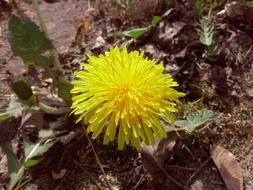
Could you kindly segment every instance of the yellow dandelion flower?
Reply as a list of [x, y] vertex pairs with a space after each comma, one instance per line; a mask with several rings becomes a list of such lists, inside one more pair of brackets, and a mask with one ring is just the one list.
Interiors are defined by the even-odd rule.
[[75, 76], [79, 79], [73, 82], [74, 87], [71, 92], [73, 93], [72, 113], [79, 115], [77, 122], [83, 120], [88, 126], [87, 131], [92, 133], [93, 140], [104, 130], [104, 144], [114, 140], [115, 136], [118, 135], [118, 149], [123, 149], [125, 143], [131, 144], [139, 150], [140, 148], [140, 141], [144, 141], [147, 144], [155, 144], [155, 135], [159, 140], [167, 136], [162, 122], [172, 123], [173, 119], [171, 112], [177, 111], [175, 102], [185, 94], [171, 88], [179, 85], [173, 79], [170, 74], [163, 74], [164, 68], [162, 64], [157, 64], [155, 60], [150, 60], [143, 57], [144, 53], [136, 51], [129, 52], [125, 49], [121, 50], [117, 47], [111, 49], [103, 55], [95, 56], [88, 56], [88, 64], [83, 64], [84, 70], [75, 72]]

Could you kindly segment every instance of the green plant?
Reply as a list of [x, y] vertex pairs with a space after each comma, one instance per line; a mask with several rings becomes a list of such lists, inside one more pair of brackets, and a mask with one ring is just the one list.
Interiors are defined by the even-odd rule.
[[[42, 30], [35, 24], [29, 20], [21, 18], [17, 16], [12, 16], [9, 20], [9, 41], [14, 55], [19, 56], [23, 61], [25, 68], [31, 67], [44, 72], [43, 78], [39, 79], [39, 82], [43, 82], [44, 78], [52, 78], [53, 82], [51, 88], [51, 92], [55, 92], [57, 90], [58, 97], [49, 92], [43, 92], [44, 89], [41, 89], [28, 82], [30, 76], [21, 76], [16, 80], [12, 82], [11, 87], [14, 94], [10, 95], [10, 100], [9, 105], [5, 112], [0, 113], [0, 122], [7, 120], [13, 117], [17, 117], [31, 115], [35, 112], [42, 116], [44, 113], [58, 115], [64, 114], [70, 112], [70, 109], [68, 104], [71, 100], [71, 96], [70, 92], [72, 85], [67, 81], [62, 68], [59, 62], [58, 57], [51, 41], [49, 40], [44, 21], [40, 12], [38, 2], [37, 0], [32, 0], [36, 13], [37, 13]], [[8, 166], [8, 171], [10, 178], [9, 190], [14, 189], [21, 189], [26, 182], [27, 181], [21, 183], [21, 179], [26, 169], [35, 165], [42, 160], [42, 156], [55, 142], [55, 136], [57, 133], [51, 130], [43, 130], [39, 124], [39, 120], [37, 117], [35, 126], [39, 131], [38, 141], [34, 142], [31, 142], [24, 132], [26, 126], [21, 123], [22, 138], [24, 153], [24, 158], [19, 160], [12, 150], [10, 145], [7, 144], [2, 148], [7, 156]]]
[[217, 55], [218, 51], [218, 47], [214, 39], [214, 32], [215, 28], [214, 23], [212, 18], [212, 14], [211, 9], [206, 17], [203, 16], [197, 24], [197, 25], [196, 29], [199, 35], [199, 39], [201, 43], [207, 47], [206, 51], [207, 55], [207, 58], [211, 60], [212, 59]]
[[[44, 76], [45, 78], [49, 77], [53, 79], [53, 88], [57, 88], [59, 97], [66, 101], [70, 101], [71, 99], [70, 91], [72, 86], [69, 82], [65, 80], [63, 72], [51, 41], [48, 39], [48, 35], [46, 29], [42, 16], [40, 12], [37, 0], [32, 0], [41, 25], [42, 32], [37, 25], [30, 21], [16, 16], [12, 16], [9, 21], [9, 41], [14, 55], [18, 56], [22, 59], [26, 69], [32, 65], [36, 68], [42, 68], [46, 75]], [[26, 78], [24, 76], [20, 76], [20, 79], [13, 82], [11, 86], [13, 91], [17, 96], [12, 96], [12, 98], [9, 106], [5, 112], [0, 114], [0, 120], [4, 120], [23, 112], [28, 111], [37, 107], [44, 112], [52, 114], [61, 114], [69, 111], [66, 106], [53, 107], [46, 101], [42, 99], [49, 98], [49, 94], [46, 93], [44, 94], [37, 88], [28, 83]]]
[[220, 5], [225, 1], [223, 0], [210, 0], [212, 1], [208, 0], [195, 0], [194, 8], [195, 16], [196, 14], [197, 18], [201, 18], [205, 10], [210, 10], [214, 9]]
[[14, 55], [21, 57], [25, 65], [27, 66], [31, 64], [37, 66], [46, 68], [54, 63], [52, 56], [48, 55], [50, 56], [42, 55], [44, 54], [48, 51], [53, 49], [53, 45], [52, 45], [51, 41], [46, 38], [44, 33], [40, 31], [38, 27], [33, 23], [28, 20], [25, 20], [20, 18], [16, 16], [12, 16], [10, 19], [9, 24], [10, 44]]
[[22, 183], [21, 182], [22, 177], [27, 169], [39, 163], [43, 158], [41, 157], [54, 143], [54, 137], [55, 133], [53, 131], [49, 130], [40, 130], [39, 133], [39, 139], [38, 141], [34, 143], [30, 141], [30, 139], [26, 136], [24, 132], [23, 133], [23, 140], [24, 158], [20, 160], [19, 160], [15, 154], [12, 150], [11, 146], [7, 145], [6, 145], [2, 148], [7, 156], [8, 166], [8, 173], [10, 177], [10, 182], [8, 188], [8, 190], [17, 189], [19, 189], [28, 182], [26, 181]]
[[177, 120], [174, 124], [179, 127], [183, 129], [188, 133], [192, 133], [197, 131], [198, 130], [202, 130], [201, 126], [207, 125], [206, 124], [211, 122], [218, 123], [219, 121], [219, 120], [216, 114], [213, 112], [209, 110], [201, 110], [197, 113], [190, 115], [187, 116], [186, 119], [181, 120]]
[[130, 37], [131, 39], [126, 41], [122, 46], [124, 47], [134, 42], [139, 38], [150, 31], [152, 28], [156, 27], [156, 26], [162, 19], [170, 14], [173, 10], [174, 9], [169, 9], [169, 10], [165, 12], [162, 16], [153, 16], [153, 17], [150, 23], [147, 27], [133, 29], [131, 30], [120, 32], [115, 33], [115, 36], [120, 37]]
[[[36, 68], [39, 67], [44, 69], [47, 76], [44, 77], [49, 77], [53, 79], [53, 85], [58, 88], [58, 95], [66, 101], [70, 100], [70, 90], [72, 87], [72, 85], [64, 79], [63, 71], [60, 69], [59, 65], [56, 60], [55, 56], [50, 53], [48, 53], [54, 49], [52, 44], [50, 40], [46, 36], [44, 32], [40, 31], [38, 26], [28, 20], [22, 19], [16, 16], [12, 16], [9, 21], [9, 32], [11, 48], [15, 55], [21, 57], [26, 67], [32, 65]], [[51, 68], [53, 64], [54, 68]]]

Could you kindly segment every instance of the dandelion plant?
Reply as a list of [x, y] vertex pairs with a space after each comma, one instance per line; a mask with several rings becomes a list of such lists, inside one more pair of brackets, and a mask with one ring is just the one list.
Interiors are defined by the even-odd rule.
[[171, 124], [173, 120], [172, 112], [177, 112], [176, 105], [178, 98], [184, 96], [184, 93], [179, 92], [174, 89], [178, 84], [170, 74], [163, 74], [164, 68], [162, 64], [158, 64], [155, 60], [144, 58], [144, 52], [140, 52], [136, 51], [128, 52], [126, 48], [121, 50], [117, 47], [112, 49], [104, 54], [97, 56], [88, 55], [88, 64], [82, 64], [83, 70], [75, 72], [77, 80], [73, 82], [74, 87], [71, 91], [73, 95], [72, 112], [78, 116], [77, 122], [82, 121], [87, 125], [87, 131], [92, 133], [92, 139], [97, 138], [100, 133], [104, 130], [104, 144], [111, 142], [118, 136], [118, 149], [122, 150], [125, 144], [132, 144], [138, 151], [140, 148], [140, 142], [142, 141], [147, 144], [155, 144], [155, 136], [159, 139], [166, 137], [165, 127], [163, 125], [164, 122]]

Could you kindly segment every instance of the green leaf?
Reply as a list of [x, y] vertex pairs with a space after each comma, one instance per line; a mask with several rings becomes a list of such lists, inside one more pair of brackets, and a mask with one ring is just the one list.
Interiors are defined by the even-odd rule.
[[16, 96], [12, 96], [7, 109], [7, 113], [12, 116], [18, 116], [22, 114], [23, 109], [24, 109], [22, 105], [18, 100]]
[[53, 46], [50, 40], [47, 39], [44, 33], [39, 30], [39, 27], [32, 22], [27, 20], [21, 19], [20, 18], [16, 16], [12, 16], [9, 21], [9, 34], [10, 38], [9, 39], [11, 45], [12, 51], [13, 51], [15, 55], [20, 56], [23, 60], [25, 64], [34, 64], [40, 66], [45, 66], [53, 63], [53, 61], [52, 56], [48, 57], [44, 55], [47, 51], [53, 49]]
[[24, 169], [24, 164], [18, 160], [16, 156], [13, 152], [8, 146], [4, 146], [3, 149], [7, 157], [8, 169], [8, 173], [11, 179], [10, 184], [8, 189], [13, 189], [13, 188], [22, 177], [24, 173], [25, 167]]
[[37, 164], [43, 160], [43, 158], [39, 159], [30, 159], [25, 162], [25, 166], [27, 167], [31, 167]]
[[159, 21], [163, 18], [160, 16], [153, 16], [151, 23], [151, 26], [154, 27], [155, 27], [158, 22], [161, 22]]
[[136, 39], [140, 37], [144, 34], [149, 30], [146, 26], [145, 28], [138, 28], [127, 32], [128, 34], [129, 35], [134, 38]]
[[12, 117], [17, 117], [21, 116], [21, 115], [23, 111], [23, 110], [27, 109], [27, 108], [23, 106], [19, 101], [18, 103], [18, 100], [16, 96], [12, 96], [7, 109], [6, 112], [2, 113], [0, 113], [0, 121], [2, 121], [8, 119]]
[[175, 123], [176, 126], [184, 128], [188, 133], [191, 133], [199, 127], [209, 122], [213, 122], [218, 123], [219, 120], [218, 119], [217, 115], [213, 112], [209, 110], [205, 110], [199, 113], [199, 114], [187, 116], [188, 117], [184, 120], [177, 120]]
[[148, 27], [143, 27], [145, 28], [139, 28], [131, 30], [120, 32], [115, 33], [115, 36], [120, 37], [126, 36], [127, 37], [131, 37], [135, 39], [139, 38], [140, 37], [146, 33], [149, 29]]
[[163, 18], [169, 16], [167, 15], [171, 15], [169, 14], [175, 9], [173, 8], [169, 9], [161, 16]]
[[46, 152], [54, 143], [54, 142], [45, 143], [43, 144], [39, 142], [40, 143], [33, 144], [24, 133], [23, 136], [23, 143], [25, 154], [25, 163], [29, 160], [37, 156], [40, 156]]
[[3, 121], [8, 119], [12, 117], [13, 116], [11, 116], [6, 112], [2, 113], [0, 113], [0, 121]]
[[8, 172], [10, 176], [14, 173], [16, 173], [21, 166], [22, 165], [19, 161], [16, 156], [11, 149], [12, 148], [7, 147], [9, 146], [4, 146], [4, 148], [3, 149], [7, 157], [8, 167]]
[[214, 25], [211, 13], [211, 11], [210, 10], [207, 16], [208, 17], [203, 17], [198, 24], [198, 28], [196, 28], [197, 31], [199, 35], [199, 39], [201, 43], [207, 46], [211, 46], [214, 42]]
[[49, 150], [49, 148], [53, 146], [54, 144], [54, 142], [51, 142], [43, 144], [38, 143], [29, 147], [30, 151], [26, 159], [27, 160], [37, 156], [40, 156]]
[[12, 117], [17, 117], [21, 116], [22, 112], [26, 109], [18, 100], [16, 96], [12, 96], [7, 109], [6, 112], [2, 113], [0, 113], [0, 121], [3, 121], [8, 119]]
[[60, 114], [58, 115], [66, 113], [70, 111], [69, 107], [54, 107], [44, 104], [46, 103], [39, 102], [39, 105], [38, 105], [40, 109], [44, 112], [48, 114], [52, 114], [56, 115]]
[[169, 10], [165, 12], [162, 16], [153, 16], [151, 23], [146, 27], [141, 28], [137, 28], [132, 30], [120, 32], [115, 33], [115, 36], [121, 37], [125, 36], [127, 37], [131, 37], [135, 39], [135, 40], [142, 36], [143, 35], [148, 32], [154, 27], [156, 26], [156, 24], [160, 22], [162, 18], [163, 18], [169, 15], [173, 9], [169, 9]]
[[167, 10], [162, 16], [153, 16], [150, 26], [151, 27], [155, 27], [157, 23], [158, 24], [161, 20], [161, 19], [166, 17], [175, 9], [171, 9]]
[[56, 85], [58, 89], [58, 96], [64, 100], [65, 101], [71, 101], [71, 95], [70, 91], [73, 87], [74, 86], [70, 83], [66, 82], [57, 82]]
[[55, 136], [55, 131], [54, 131], [51, 129], [46, 129], [48, 130], [43, 129], [39, 131], [39, 136], [38, 134], [39, 138], [51, 138]]
[[11, 87], [14, 92], [18, 97], [19, 98], [22, 100], [28, 100], [33, 94], [32, 90], [30, 86], [25, 80], [21, 79], [21, 80], [16, 81], [12, 83]]

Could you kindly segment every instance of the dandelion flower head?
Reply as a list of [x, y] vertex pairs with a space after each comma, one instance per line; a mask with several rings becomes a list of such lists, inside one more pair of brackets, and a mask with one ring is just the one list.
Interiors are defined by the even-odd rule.
[[170, 124], [174, 121], [171, 112], [177, 112], [176, 103], [177, 99], [185, 94], [177, 91], [172, 88], [179, 85], [175, 82], [170, 74], [163, 74], [164, 68], [162, 64], [157, 64], [156, 61], [145, 58], [143, 52], [134, 51], [128, 52], [126, 48], [122, 50], [116, 47], [107, 52], [98, 56], [88, 56], [87, 64], [83, 64], [84, 69], [75, 73], [77, 80], [73, 82], [74, 87], [71, 92], [73, 93], [72, 113], [78, 115], [77, 122], [82, 121], [88, 126], [87, 131], [92, 133], [92, 138], [95, 139], [102, 132], [104, 132], [104, 144], [113, 141], [117, 136], [118, 140], [118, 149], [123, 149], [125, 144], [131, 144], [139, 150], [141, 141], [147, 144], [155, 144], [155, 137], [161, 139], [166, 137], [164, 122]]

